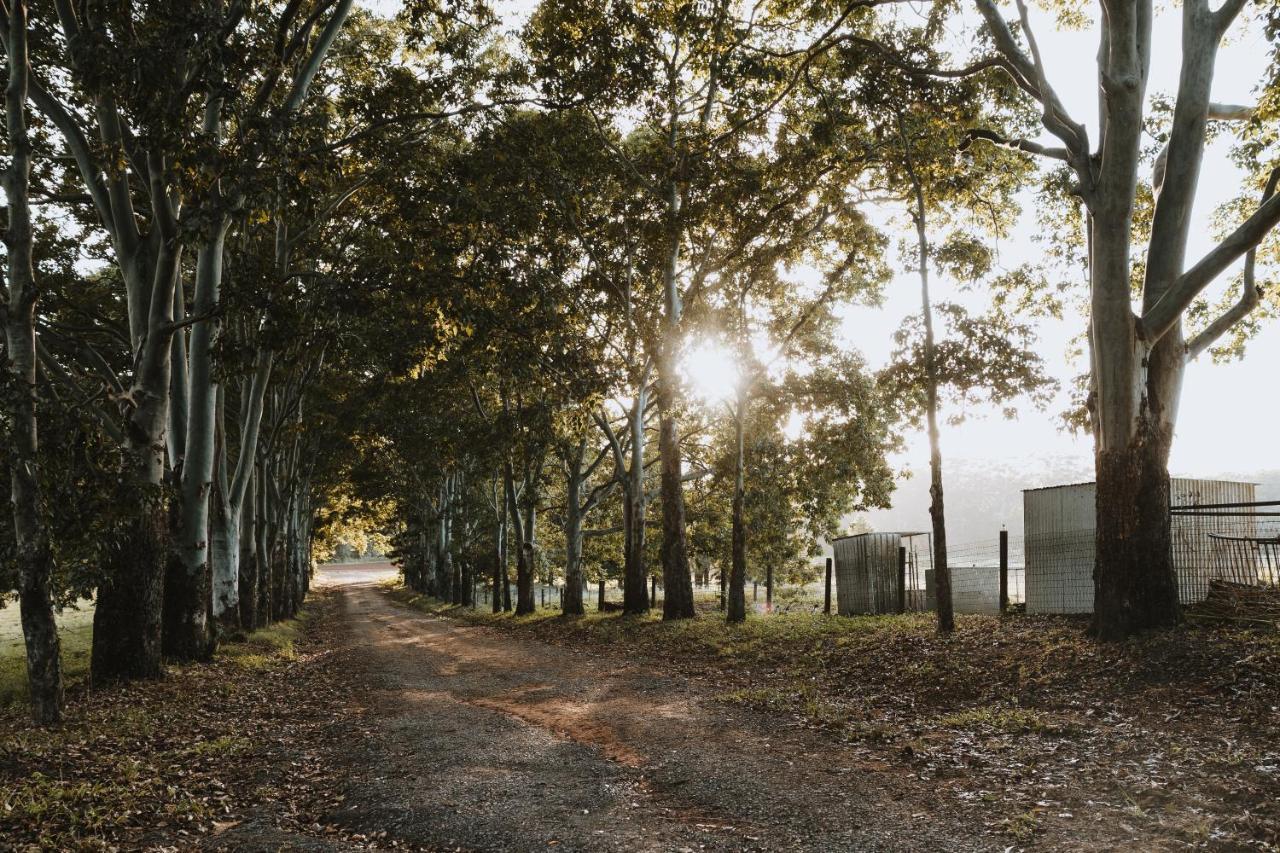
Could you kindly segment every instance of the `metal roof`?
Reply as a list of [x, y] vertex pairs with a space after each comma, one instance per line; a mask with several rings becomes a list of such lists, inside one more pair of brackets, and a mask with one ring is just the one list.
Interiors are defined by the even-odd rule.
[[907, 531], [869, 531], [863, 533], [851, 534], [836, 537], [828, 541], [833, 543], [839, 541], [871, 535], [896, 535], [900, 537], [907, 538], [925, 535], [929, 535], [930, 531], [919, 531], [915, 532]]
[[[1259, 483], [1250, 481], [1229, 480], [1214, 478], [1203, 478], [1179, 476], [1171, 476], [1170, 480], [1189, 481], [1197, 481], [1259, 486]], [[1031, 488], [1022, 490], [1023, 493], [1084, 486], [1093, 486], [1096, 481], [1082, 481], [1078, 482], [1067, 483]]]

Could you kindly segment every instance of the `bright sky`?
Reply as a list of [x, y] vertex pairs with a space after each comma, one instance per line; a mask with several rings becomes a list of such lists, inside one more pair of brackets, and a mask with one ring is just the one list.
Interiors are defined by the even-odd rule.
[[[1280, 468], [1280, 445], [1273, 440], [1280, 403], [1271, 391], [1274, 366], [1280, 363], [1280, 326], [1266, 325], [1242, 362], [1215, 366], [1205, 357], [1188, 368], [1172, 464], [1173, 473], [1203, 476]], [[1024, 409], [1019, 420], [1011, 423], [996, 415], [943, 430], [943, 454], [953, 457], [1015, 461], [1018, 457], [1075, 456], [1088, 463], [1093, 453], [1088, 436], [1072, 436], [1057, 427], [1064, 403], [1043, 413]], [[1092, 60], [1097, 44], [1095, 32], [1055, 33], [1049, 20], [1033, 13], [1033, 22], [1051, 81], [1076, 119], [1086, 123], [1096, 140], [1096, 101]], [[1264, 78], [1268, 48], [1260, 32], [1237, 29], [1234, 42], [1221, 51], [1213, 92], [1216, 102], [1255, 103], [1254, 85]], [[908, 275], [894, 284], [884, 308], [849, 310], [843, 332], [874, 363], [882, 363], [890, 348], [888, 336], [868, 332], [877, 328], [895, 328], [899, 319], [919, 309], [917, 280]], [[1194, 229], [1188, 259], [1192, 262], [1213, 246], [1206, 222], [1218, 204], [1231, 198], [1241, 184], [1241, 176], [1227, 158], [1227, 145], [1218, 144], [1207, 152], [1195, 216], [1207, 226]], [[1156, 48], [1149, 87], [1151, 95], [1176, 92], [1180, 51], [1180, 12], [1161, 3], [1152, 39]], [[1067, 342], [1084, 329], [1084, 318], [1074, 317], [1063, 323], [1044, 323], [1041, 329], [1042, 353], [1052, 373], [1065, 383], [1084, 368], [1066, 361]], [[1023, 238], [1009, 241], [1000, 247], [1007, 266], [1034, 259], [1030, 221], [1022, 228]], [[923, 436], [915, 436], [902, 463], [919, 465], [928, 457]], [[934, 299], [948, 300], [945, 281], [934, 288]]]
[[[1206, 477], [1220, 473], [1280, 469], [1280, 444], [1272, 439], [1280, 408], [1271, 373], [1280, 362], [1280, 327], [1272, 323], [1252, 343], [1244, 362], [1216, 366], [1204, 358], [1188, 367], [1172, 466], [1174, 473]], [[997, 415], [970, 419], [959, 428], [944, 427], [943, 450], [946, 457], [1009, 462], [1040, 457], [1074, 457], [1087, 464], [1093, 455], [1089, 437], [1066, 434], [1058, 426], [1065, 399], [1044, 413], [1025, 409], [1018, 421], [1006, 421]], [[1075, 118], [1096, 129], [1094, 60], [1096, 32], [1056, 33], [1049, 18], [1032, 10], [1033, 23], [1051, 80]], [[863, 351], [874, 366], [883, 363], [891, 347], [890, 336], [904, 317], [919, 310], [917, 280], [909, 274], [894, 282], [881, 308], [851, 308], [844, 312], [843, 339]], [[1254, 103], [1254, 87], [1265, 73], [1268, 48], [1257, 27], [1247, 33], [1239, 24], [1219, 58], [1213, 100], [1234, 103]], [[1212, 210], [1235, 193], [1242, 179], [1226, 157], [1226, 145], [1213, 145], [1206, 157], [1195, 216], [1207, 225], [1194, 229], [1188, 258], [1192, 262], [1212, 246], [1207, 222]], [[1180, 10], [1159, 3], [1152, 42], [1156, 49], [1149, 87], [1151, 95], [1175, 92], [1180, 58]], [[1062, 323], [1045, 322], [1040, 329], [1042, 352], [1050, 371], [1065, 384], [1083, 368], [1066, 360], [1068, 341], [1085, 327], [1083, 317], [1069, 317]], [[1035, 245], [1029, 238], [1035, 223], [1029, 222], [1001, 248], [1003, 262], [1009, 267], [1034, 258]], [[897, 464], [919, 467], [928, 459], [923, 436], [914, 436]], [[717, 365], [707, 363], [695, 369], [698, 384], [716, 386]], [[399, 0], [366, 0], [365, 5], [387, 15], [399, 8]], [[935, 300], [962, 301], [943, 280], [934, 284]], [[513, 24], [534, 5], [531, 0], [510, 0]]]

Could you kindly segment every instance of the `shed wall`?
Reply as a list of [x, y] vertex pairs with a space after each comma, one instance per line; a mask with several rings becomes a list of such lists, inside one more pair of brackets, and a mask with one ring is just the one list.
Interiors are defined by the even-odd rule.
[[837, 586], [837, 610], [840, 615], [874, 614], [896, 612], [898, 605], [898, 551], [903, 538], [897, 533], [869, 533], [836, 540], [833, 545]]
[[[1026, 600], [1028, 613], [1092, 613], [1094, 600], [1093, 580], [1096, 484], [1083, 483], [1024, 492], [1024, 527], [1026, 558]], [[1239, 518], [1174, 515], [1172, 522], [1174, 568], [1177, 572], [1181, 602], [1188, 604], [1204, 600], [1211, 578], [1218, 576], [1223, 544], [1209, 538], [1209, 531], [1242, 535]], [[1171, 506], [1252, 502], [1257, 490], [1254, 484], [1229, 481], [1171, 478]]]

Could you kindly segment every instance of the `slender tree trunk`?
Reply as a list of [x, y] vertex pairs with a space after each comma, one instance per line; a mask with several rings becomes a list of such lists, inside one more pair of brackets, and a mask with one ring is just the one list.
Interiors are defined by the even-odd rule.
[[[504, 482], [508, 512], [510, 521], [509, 529], [515, 533], [517, 598], [515, 611], [518, 616], [533, 612], [532, 587], [530, 573], [529, 548], [518, 504], [513, 471], [508, 463], [504, 476]], [[530, 486], [526, 482], [526, 490]]]
[[256, 574], [258, 594], [255, 604], [256, 609], [255, 628], [261, 628], [270, 624], [272, 607], [272, 578], [269, 521], [272, 466], [265, 460], [260, 466], [256, 477], [258, 502], [255, 508], [254, 533], [256, 539], [255, 554]]
[[225, 402], [221, 386], [217, 393], [217, 433], [222, 439], [216, 443], [216, 469], [210, 519], [210, 566], [212, 581], [212, 613], [215, 624], [221, 633], [234, 634], [240, 629], [241, 561], [241, 531], [249, 485], [253, 479], [265, 394], [273, 364], [273, 354], [269, 351], [258, 351], [253, 379], [242, 384], [241, 401], [240, 447], [233, 476], [227, 477], [228, 440], [223, 421]]
[[[187, 333], [186, 329], [175, 332], [171, 344], [171, 364], [175, 366], [170, 375], [170, 400], [166, 436], [169, 455], [169, 468], [181, 472], [185, 455], [185, 446], [189, 400], [186, 371], [177, 367], [188, 364]], [[173, 297], [173, 317], [178, 318], [186, 315], [185, 294], [181, 274], [175, 282]]]
[[499, 554], [500, 562], [499, 569], [501, 576], [501, 584], [502, 608], [504, 612], [511, 612], [513, 608], [511, 598], [511, 584], [508, 566], [508, 546], [509, 538], [507, 534], [508, 528], [508, 521], [505, 511], [501, 526], [502, 530], [501, 546]]
[[[536, 612], [536, 605], [533, 588], [535, 579], [536, 563], [535, 539], [536, 509], [536, 494], [533, 489], [533, 484], [529, 483], [526, 487], [527, 500], [525, 508], [524, 529], [521, 545], [521, 557], [523, 564], [523, 573], [518, 572], [518, 597], [516, 614]], [[518, 515], [516, 521], [517, 526], [521, 523]]]
[[[663, 538], [661, 550], [663, 567], [663, 620], [695, 617], [692, 583], [688, 560], [681, 451], [676, 414], [679, 378], [676, 363], [679, 332], [682, 309], [678, 278], [680, 247], [680, 215], [682, 200], [677, 183], [672, 179], [667, 200], [668, 236], [663, 275], [665, 312], [658, 368], [658, 389], [660, 480], [663, 509]], [[675, 133], [674, 117], [671, 132]]]
[[492, 612], [496, 614], [502, 611], [503, 593], [506, 586], [505, 557], [505, 509], [496, 521], [494, 533], [494, 542], [492, 582]]
[[630, 433], [630, 466], [627, 472], [627, 482], [624, 497], [624, 592], [623, 613], [641, 616], [647, 613], [651, 605], [648, 597], [646, 560], [645, 556], [647, 501], [644, 482], [645, 452], [644, 412], [647, 406], [647, 370], [639, 381], [628, 422]]
[[663, 566], [663, 620], [690, 618], [695, 616], [692, 581], [688, 562], [683, 484], [683, 474], [677, 423], [675, 419], [675, 385], [678, 381], [672, 350], [664, 353], [659, 373], [659, 447], [663, 520], [662, 562]]
[[[173, 364], [174, 372], [187, 368], [189, 403], [181, 475], [179, 536], [177, 570], [166, 579], [166, 604], [164, 632], [164, 653], [177, 660], [206, 660], [212, 656], [217, 639], [206, 617], [212, 609], [212, 580], [210, 562], [210, 498], [215, 460], [218, 386], [213, 373], [213, 342], [219, 326], [215, 314], [220, 302], [225, 240], [230, 220], [223, 216], [213, 223], [198, 250], [193, 311], [195, 317], [205, 317], [192, 325], [188, 365]], [[221, 93], [212, 93], [204, 110], [203, 131], [215, 144], [221, 140]], [[171, 408], [181, 401], [171, 400]]]
[[563, 615], [584, 615], [584, 608], [582, 598], [582, 565], [583, 537], [581, 511], [581, 487], [583, 480], [582, 467], [585, 442], [580, 442], [572, 456], [566, 462], [566, 505], [563, 529], [566, 545], [565, 585], [561, 605]]
[[212, 580], [212, 610], [218, 635], [233, 635], [239, 631], [240, 554], [241, 550], [240, 535], [241, 526], [239, 517], [223, 494], [220, 487], [216, 484], [211, 499], [210, 538], [210, 568]]
[[732, 548], [728, 595], [727, 621], [731, 623], [743, 622], [746, 618], [745, 597], [746, 549], [746, 533], [744, 519], [745, 487], [745, 423], [747, 399], [744, 386], [739, 390], [735, 418], [735, 485], [732, 508]]
[[249, 463], [250, 474], [246, 489], [246, 499], [239, 519], [242, 548], [239, 560], [239, 598], [238, 603], [240, 628], [245, 631], [251, 631], [258, 627], [256, 623], [259, 575], [254, 519], [256, 515], [258, 474], [256, 466]]
[[35, 317], [38, 295], [33, 265], [33, 234], [29, 202], [31, 147], [27, 129], [26, 107], [29, 66], [27, 43], [27, 0], [10, 0], [8, 30], [9, 79], [5, 94], [7, 131], [11, 159], [5, 177], [9, 221], [5, 241], [8, 252], [8, 303], [0, 312], [4, 318], [9, 367], [16, 386], [11, 413], [13, 445], [9, 455], [20, 614], [25, 643], [32, 716], [36, 724], [49, 725], [61, 720], [63, 691], [59, 641], [51, 600], [50, 581], [54, 566], [49, 534], [40, 509], [37, 401], [37, 363]]
[[948, 563], [940, 439], [938, 423], [938, 375], [929, 282], [929, 243], [927, 229], [927, 213], [922, 186], [912, 167], [911, 174], [915, 199], [915, 210], [913, 215], [918, 241], [918, 269], [921, 287], [922, 314], [924, 329], [924, 351], [926, 394], [926, 415], [930, 454], [930, 511], [932, 535], [934, 579], [939, 632], [946, 634], [954, 630], [954, 619], [950, 573]]

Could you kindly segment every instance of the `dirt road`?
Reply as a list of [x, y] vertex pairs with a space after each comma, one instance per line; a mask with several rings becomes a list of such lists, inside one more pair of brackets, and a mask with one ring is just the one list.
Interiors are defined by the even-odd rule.
[[716, 685], [669, 677], [618, 659], [596, 659], [420, 613], [391, 600], [377, 585], [386, 571], [366, 565], [328, 570], [318, 580], [336, 595], [352, 662], [352, 698], [366, 709], [367, 736], [341, 746], [334, 757], [346, 774], [345, 804], [331, 818], [356, 831], [387, 834], [406, 843], [464, 849], [685, 850], [955, 850], [1003, 847], [952, 815], [929, 811], [929, 787], [901, 769], [871, 762], [819, 736], [789, 731], [780, 736], [770, 721], [715, 701]]

